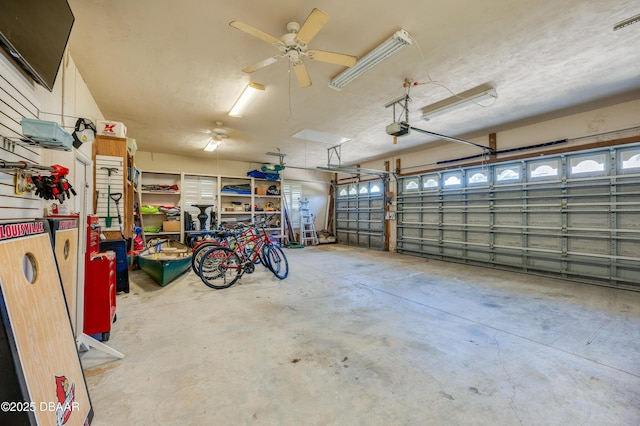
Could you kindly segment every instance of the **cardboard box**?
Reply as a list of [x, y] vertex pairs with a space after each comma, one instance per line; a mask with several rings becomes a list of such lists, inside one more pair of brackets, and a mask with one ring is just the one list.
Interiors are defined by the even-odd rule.
[[109, 136], [121, 138], [126, 138], [127, 132], [127, 128], [123, 123], [115, 121], [105, 120], [97, 120], [96, 127], [97, 131], [97, 135]]
[[163, 224], [163, 232], [180, 232], [180, 221], [164, 221]]
[[267, 188], [265, 187], [256, 187], [255, 190], [255, 194], [258, 195], [266, 195], [267, 193]]

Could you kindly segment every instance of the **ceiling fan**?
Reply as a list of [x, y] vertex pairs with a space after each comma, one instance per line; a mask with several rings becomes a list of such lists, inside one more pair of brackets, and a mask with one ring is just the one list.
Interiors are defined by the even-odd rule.
[[211, 135], [207, 144], [204, 149], [206, 151], [211, 152], [215, 150], [221, 144], [223, 140], [229, 138], [228, 134], [226, 130], [222, 128], [223, 123], [217, 120], [216, 125], [217, 127], [212, 130], [208, 130], [204, 133]]
[[311, 80], [302, 58], [306, 57], [310, 59], [325, 62], [351, 67], [356, 63], [357, 58], [353, 56], [326, 51], [309, 49], [308, 44], [326, 23], [330, 17], [320, 9], [314, 8], [302, 26], [295, 22], [287, 23], [287, 32], [280, 39], [276, 38], [240, 21], [232, 21], [229, 25], [246, 33], [262, 40], [278, 48], [280, 53], [242, 69], [243, 72], [251, 73], [274, 63], [283, 58], [287, 57], [292, 65], [295, 74], [300, 87], [311, 87]]

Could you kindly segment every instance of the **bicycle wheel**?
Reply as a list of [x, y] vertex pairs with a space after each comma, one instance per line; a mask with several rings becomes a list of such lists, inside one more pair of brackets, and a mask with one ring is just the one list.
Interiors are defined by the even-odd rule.
[[289, 270], [288, 261], [282, 249], [277, 245], [273, 244], [268, 246], [266, 253], [267, 264], [269, 268], [277, 278], [281, 279], [285, 279], [288, 275]]
[[234, 284], [241, 276], [243, 272], [242, 262], [239, 256], [232, 250], [228, 248], [218, 246], [207, 249], [202, 256], [199, 266], [198, 274], [205, 285], [215, 289], [222, 289], [227, 288]]
[[211, 241], [203, 242], [194, 247], [192, 254], [191, 265], [194, 273], [199, 274], [199, 267], [202, 256], [207, 250], [215, 246], [221, 246], [220, 242], [211, 240]]

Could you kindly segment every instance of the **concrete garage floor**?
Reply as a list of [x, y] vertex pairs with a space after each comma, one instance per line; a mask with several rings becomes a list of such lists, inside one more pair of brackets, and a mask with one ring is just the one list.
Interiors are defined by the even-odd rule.
[[118, 295], [118, 317], [108, 344], [126, 355], [121, 361], [93, 349], [82, 356], [95, 414], [93, 425], [586, 425], [640, 425], [640, 293], [334, 245], [285, 250], [291, 265], [290, 278], [280, 282], [260, 268], [229, 289], [216, 291], [204, 286], [192, 272], [165, 288], [157, 287], [141, 270], [131, 273], [131, 293]]

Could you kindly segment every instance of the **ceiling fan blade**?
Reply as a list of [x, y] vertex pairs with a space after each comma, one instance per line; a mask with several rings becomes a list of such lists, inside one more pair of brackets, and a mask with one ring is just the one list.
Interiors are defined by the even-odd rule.
[[329, 15], [324, 12], [320, 9], [314, 8], [305, 21], [298, 33], [296, 38], [305, 44], [308, 44], [313, 38], [327, 22], [329, 19]]
[[245, 23], [238, 21], [231, 21], [229, 25], [246, 33], [262, 40], [270, 44], [275, 45], [281, 45], [282, 43], [280, 40], [272, 36]]
[[263, 68], [276, 62], [284, 55], [274, 55], [274, 56], [267, 58], [252, 65], [246, 67], [241, 70], [246, 73], [251, 73]]
[[357, 57], [349, 55], [325, 51], [317, 50], [309, 50], [306, 55], [311, 59], [319, 61], [331, 63], [341, 65], [348, 67], [354, 66], [357, 61]]
[[305, 65], [301, 60], [297, 62], [293, 63], [293, 69], [299, 84], [299, 86], [303, 88], [311, 86], [311, 80]]

